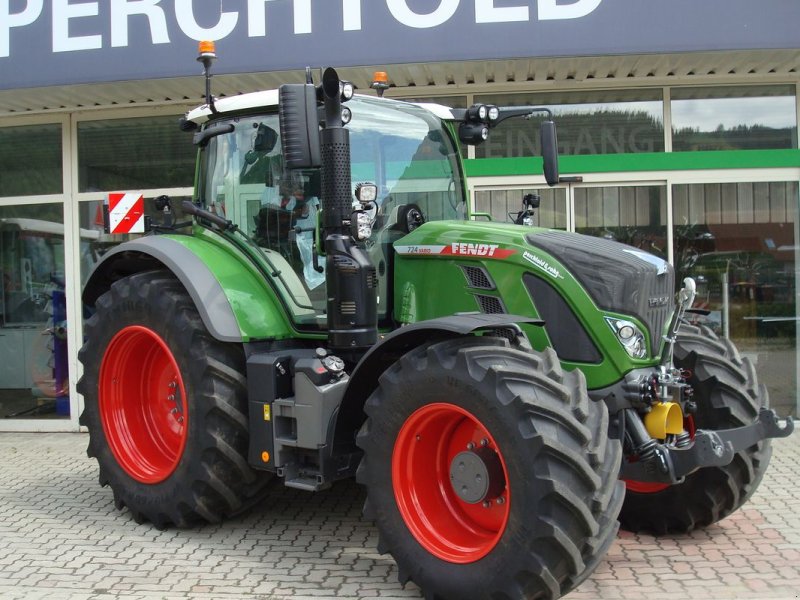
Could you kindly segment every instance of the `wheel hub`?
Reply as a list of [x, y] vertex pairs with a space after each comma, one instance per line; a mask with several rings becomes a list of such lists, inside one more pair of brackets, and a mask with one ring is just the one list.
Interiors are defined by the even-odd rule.
[[491, 500], [498, 497], [504, 488], [505, 482], [501, 461], [495, 452], [486, 446], [473, 450], [468, 450], [458, 453], [453, 459], [450, 466], [450, 480], [454, 491], [459, 498], [468, 504], [476, 504]]

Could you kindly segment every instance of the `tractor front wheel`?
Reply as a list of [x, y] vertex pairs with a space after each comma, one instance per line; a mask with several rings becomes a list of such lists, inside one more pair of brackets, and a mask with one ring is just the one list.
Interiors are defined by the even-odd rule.
[[170, 525], [187, 526], [197, 522], [217, 522], [224, 517], [239, 512], [263, 496], [268, 475], [251, 469], [247, 462], [248, 434], [244, 355], [241, 345], [219, 342], [210, 336], [185, 288], [168, 271], [151, 271], [122, 278], [97, 300], [95, 314], [85, 323], [86, 342], [79, 355], [85, 370], [78, 386], [86, 404], [80, 422], [89, 429], [90, 439], [87, 453], [98, 460], [100, 485], [110, 485], [117, 508], [128, 507], [137, 522], [148, 520], [160, 528]]
[[[736, 454], [728, 466], [703, 468], [687, 476], [683, 482], [673, 486], [630, 482], [620, 517], [621, 526], [628, 531], [647, 531], [657, 534], [684, 533], [716, 523], [741, 507], [756, 490], [766, 470], [771, 453], [770, 440], [766, 439]], [[760, 408], [769, 406], [767, 389], [758, 383], [753, 365], [747, 358], [742, 358], [730, 340], [718, 338], [709, 328], [684, 324], [679, 328], [675, 349], [674, 365], [689, 374], [688, 382], [693, 388], [697, 411], [692, 418], [697, 429], [720, 430], [749, 425], [757, 418]]]
[[357, 440], [364, 453], [357, 480], [368, 488], [364, 514], [376, 522], [380, 535], [379, 552], [392, 554], [398, 565], [400, 582], [413, 580], [433, 599], [560, 597], [590, 574], [615, 537], [624, 488], [617, 478], [621, 454], [619, 442], [607, 439], [608, 419], [605, 404], [589, 401], [581, 372], [563, 372], [554, 352], [537, 353], [513, 349], [504, 338], [470, 337], [440, 342], [412, 350], [381, 375], [379, 386], [364, 405], [367, 418]]

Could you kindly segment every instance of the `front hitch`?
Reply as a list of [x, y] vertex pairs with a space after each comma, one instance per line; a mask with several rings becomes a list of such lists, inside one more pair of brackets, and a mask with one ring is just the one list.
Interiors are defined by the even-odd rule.
[[761, 408], [757, 419], [752, 424], [736, 428], [723, 430], [697, 430], [691, 445], [684, 448], [675, 448], [656, 443], [647, 460], [640, 460], [633, 462], [624, 461], [620, 473], [622, 479], [633, 481], [674, 484], [681, 483], [686, 476], [703, 467], [724, 466], [731, 463], [736, 453], [754, 445], [765, 439], [786, 437], [794, 431], [794, 423], [792, 417], [787, 417], [783, 426], [775, 412], [771, 409]]

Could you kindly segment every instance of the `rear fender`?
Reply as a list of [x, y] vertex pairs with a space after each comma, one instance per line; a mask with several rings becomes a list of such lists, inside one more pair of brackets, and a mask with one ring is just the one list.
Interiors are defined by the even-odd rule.
[[178, 235], [158, 235], [145, 237], [123, 243], [106, 253], [90, 275], [83, 293], [83, 302], [90, 307], [118, 279], [138, 272], [156, 269], [168, 269], [179, 279], [190, 295], [212, 337], [224, 342], [244, 342], [259, 339], [281, 339], [291, 336], [291, 329], [286, 314], [268, 283], [246, 259], [225, 248], [198, 237]]

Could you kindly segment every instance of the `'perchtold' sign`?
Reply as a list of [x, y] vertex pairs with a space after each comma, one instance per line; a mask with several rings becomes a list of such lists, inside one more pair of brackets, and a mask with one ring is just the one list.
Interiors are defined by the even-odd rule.
[[224, 58], [217, 72], [253, 72], [329, 65], [348, 66], [420, 62], [704, 50], [797, 47], [797, 33], [790, 26], [800, 21], [800, 1], [770, 0], [755, 4], [750, 0], [537, 0], [0, 0], [0, 88], [191, 75], [197, 71], [192, 62], [196, 40], [215, 39]]

